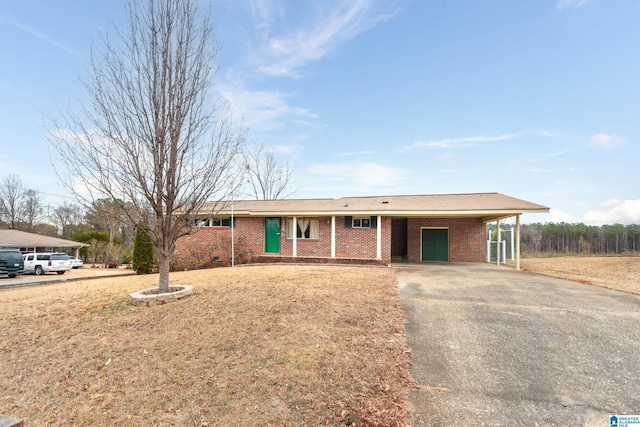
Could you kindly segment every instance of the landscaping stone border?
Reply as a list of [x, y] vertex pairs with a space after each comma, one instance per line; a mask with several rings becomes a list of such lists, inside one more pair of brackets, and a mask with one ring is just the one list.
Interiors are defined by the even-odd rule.
[[151, 288], [132, 293], [130, 295], [131, 302], [135, 305], [141, 305], [146, 306], [163, 304], [180, 299], [192, 294], [194, 291], [194, 287], [190, 285], [175, 285], [169, 287], [170, 292], [166, 293], [157, 293], [157, 288]]
[[0, 415], [0, 427], [23, 427], [24, 425], [23, 421], [20, 419], [15, 418], [3, 415]]

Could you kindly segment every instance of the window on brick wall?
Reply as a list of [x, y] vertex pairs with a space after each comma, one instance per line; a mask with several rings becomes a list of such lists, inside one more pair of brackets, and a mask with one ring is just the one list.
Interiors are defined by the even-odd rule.
[[[319, 222], [318, 218], [296, 218], [295, 228], [296, 232], [297, 239], [318, 239], [319, 233]], [[293, 239], [294, 227], [294, 223], [293, 218], [286, 218], [286, 239]]]
[[353, 217], [352, 222], [352, 228], [370, 228], [370, 217]]
[[371, 228], [373, 229], [377, 228], [377, 216], [356, 217], [354, 216], [345, 216], [345, 228], [349, 229], [350, 228]]
[[[231, 227], [231, 218], [196, 218], [191, 222], [191, 226], [196, 227]], [[235, 217], [234, 219], [234, 226], [235, 224]]]
[[211, 222], [211, 226], [214, 227], [230, 227], [231, 223], [230, 218], [213, 218]]
[[210, 225], [210, 219], [208, 218], [195, 218], [193, 221], [193, 226], [198, 227], [209, 227]]

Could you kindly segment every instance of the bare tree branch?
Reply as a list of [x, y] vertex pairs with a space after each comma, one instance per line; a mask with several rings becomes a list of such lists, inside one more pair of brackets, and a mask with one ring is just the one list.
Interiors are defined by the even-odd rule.
[[4, 223], [8, 228], [31, 232], [34, 232], [39, 223], [43, 218], [43, 204], [39, 193], [35, 190], [26, 188], [19, 176], [15, 174], [6, 177], [0, 185], [0, 223]]
[[50, 220], [57, 226], [61, 234], [64, 239], [71, 239], [75, 230], [79, 227], [82, 222], [84, 215], [80, 206], [71, 203], [65, 200], [52, 211]]
[[288, 191], [293, 170], [286, 165], [279, 164], [272, 151], [265, 150], [263, 145], [253, 147], [245, 152], [245, 166], [249, 179], [249, 187], [248, 196], [260, 200], [268, 200], [283, 199], [291, 196], [296, 190]]
[[21, 207], [23, 195], [26, 190], [23, 183], [18, 175], [13, 174], [6, 177], [0, 186], [0, 220], [5, 223], [11, 229], [16, 229], [21, 219]]
[[57, 126], [51, 134], [59, 156], [67, 168], [68, 179], [62, 179], [85, 205], [102, 198], [125, 201], [134, 207], [123, 212], [133, 225], [145, 220], [158, 258], [160, 274], [159, 291], [168, 291], [169, 261], [177, 239], [190, 231], [184, 224], [209, 200], [224, 200], [240, 183], [239, 176], [242, 172], [235, 162], [243, 147], [245, 132], [236, 130], [227, 111], [212, 99], [211, 90], [216, 71], [215, 63], [219, 48], [212, 43], [212, 24], [208, 16], [198, 12], [197, 0], [146, 0], [130, 2], [128, 6], [128, 26], [122, 31], [117, 31], [119, 44], [114, 44], [105, 36], [102, 49], [93, 51], [85, 87], [90, 103], [82, 105], [80, 115], [65, 115], [64, 126]]

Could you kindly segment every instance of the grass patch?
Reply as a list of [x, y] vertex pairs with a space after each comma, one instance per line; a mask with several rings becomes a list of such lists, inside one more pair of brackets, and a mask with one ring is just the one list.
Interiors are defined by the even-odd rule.
[[593, 285], [640, 295], [640, 257], [586, 257], [574, 256], [572, 257], [536, 258], [521, 259], [521, 263], [523, 270], [569, 279], [581, 283]]
[[260, 266], [171, 273], [172, 284], [194, 284], [194, 296], [162, 306], [136, 307], [127, 302], [127, 293], [155, 286], [158, 276], [130, 276], [1, 291], [0, 341], [0, 413], [23, 418], [27, 425], [201, 426], [258, 425], [296, 426], [313, 425], [359, 425], [402, 426], [410, 422], [405, 403], [411, 382], [409, 375], [409, 349], [405, 341], [402, 315], [391, 269], [378, 268], [318, 266]]

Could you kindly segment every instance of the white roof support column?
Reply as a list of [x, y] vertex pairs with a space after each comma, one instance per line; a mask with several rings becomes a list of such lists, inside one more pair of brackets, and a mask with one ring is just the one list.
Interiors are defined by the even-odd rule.
[[515, 249], [516, 266], [516, 270], [520, 270], [521, 269], [520, 262], [520, 214], [516, 215], [516, 216]]
[[382, 249], [382, 224], [381, 215], [378, 215], [377, 218], [377, 250], [376, 255], [378, 260], [382, 259], [381, 255]]
[[500, 266], [500, 220], [496, 220], [496, 258], [497, 266]]
[[293, 221], [292, 234], [292, 256], [295, 257], [297, 256], [297, 218], [295, 215], [292, 220]]
[[335, 220], [336, 218], [334, 214], [331, 218], [331, 258], [335, 258], [336, 256], [336, 224]]

